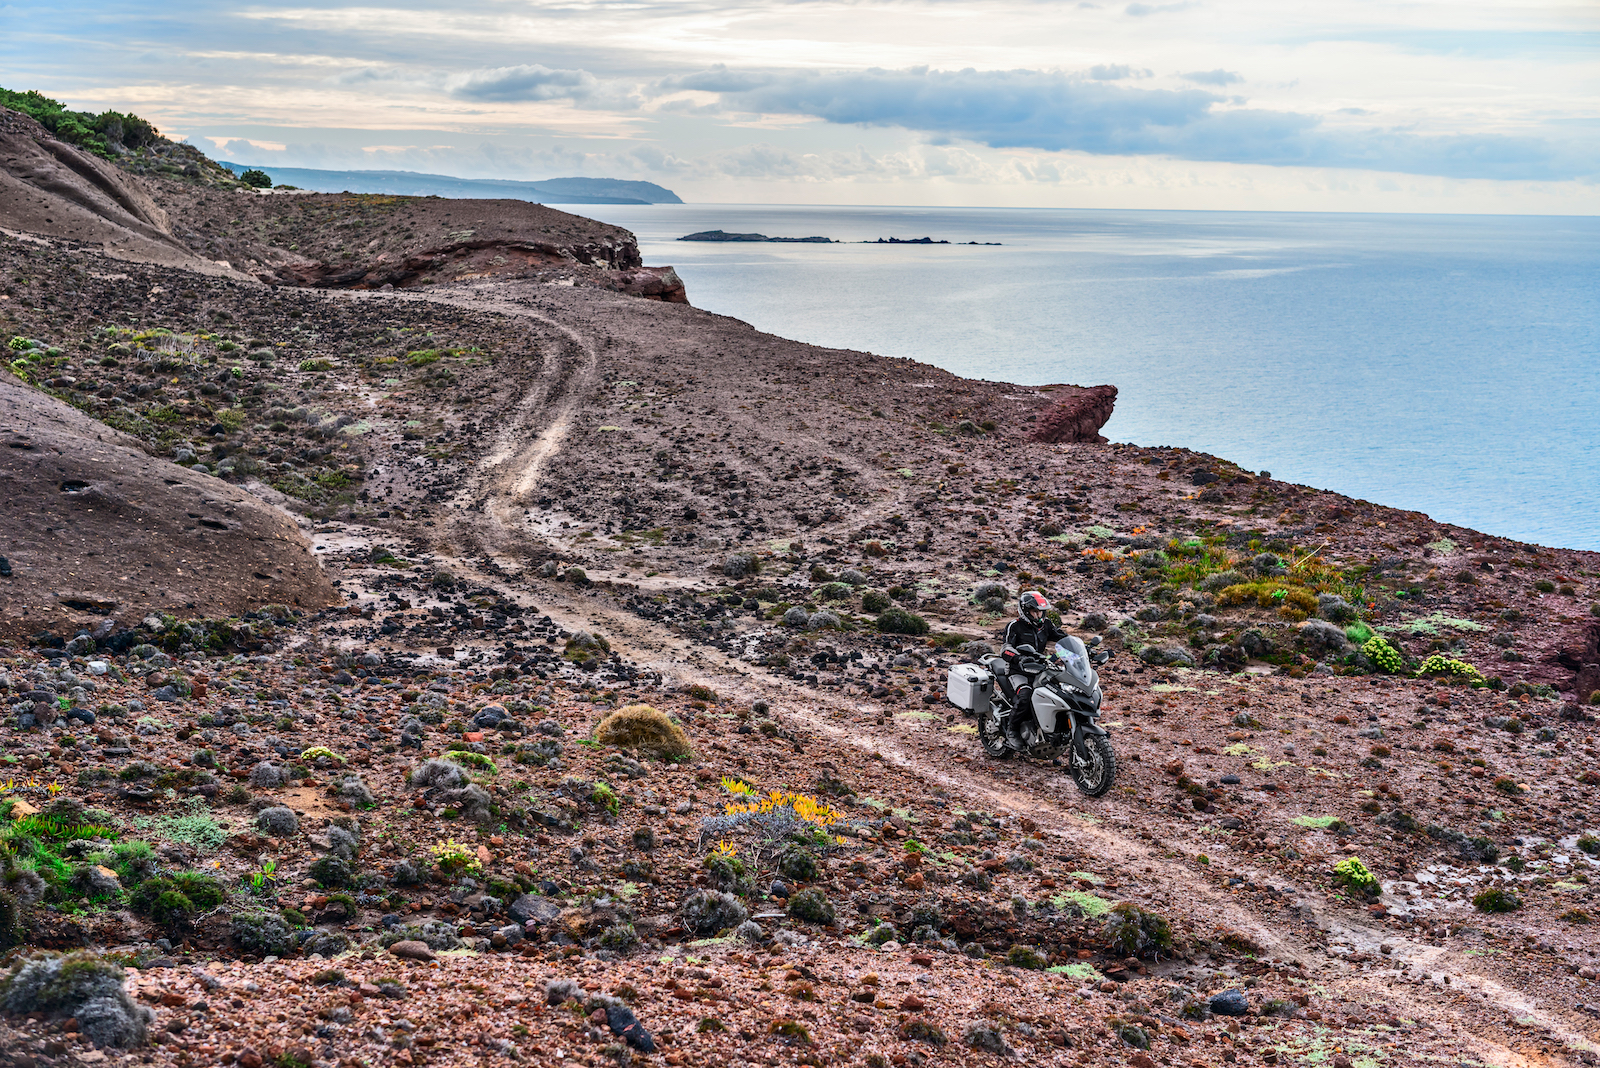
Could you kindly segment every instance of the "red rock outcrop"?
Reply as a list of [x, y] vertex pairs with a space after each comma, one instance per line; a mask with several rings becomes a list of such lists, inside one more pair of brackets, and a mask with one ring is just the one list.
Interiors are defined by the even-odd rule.
[[1055, 396], [1068, 392], [1042, 413], [1029, 436], [1029, 440], [1045, 443], [1084, 442], [1106, 443], [1107, 439], [1098, 432], [1111, 417], [1118, 391], [1114, 385], [1103, 385], [1091, 387], [1062, 386], [1046, 387]]

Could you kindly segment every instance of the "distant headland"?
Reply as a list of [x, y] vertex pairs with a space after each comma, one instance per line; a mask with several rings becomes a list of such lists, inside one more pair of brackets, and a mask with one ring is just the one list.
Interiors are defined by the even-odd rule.
[[[720, 230], [709, 230], [686, 235], [676, 240], [683, 241], [718, 242], [811, 243], [815, 244], [830, 243], [847, 243], [821, 236], [799, 237], [776, 237], [755, 233], [732, 233]], [[953, 245], [949, 240], [937, 240], [927, 237], [913, 239], [889, 238], [858, 242], [865, 244], [921, 245]], [[997, 246], [1002, 243], [970, 241], [956, 244]]]

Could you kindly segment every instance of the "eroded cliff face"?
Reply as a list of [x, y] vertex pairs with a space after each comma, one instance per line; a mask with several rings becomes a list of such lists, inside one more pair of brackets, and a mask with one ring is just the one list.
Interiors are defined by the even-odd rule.
[[100, 159], [54, 137], [32, 118], [0, 107], [0, 228], [81, 242], [118, 257], [215, 272], [216, 264], [204, 263], [172, 233], [171, 220], [139, 180]]

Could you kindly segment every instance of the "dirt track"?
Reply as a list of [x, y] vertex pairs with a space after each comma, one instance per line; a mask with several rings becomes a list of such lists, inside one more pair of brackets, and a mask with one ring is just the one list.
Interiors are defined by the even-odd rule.
[[[659, 630], [560, 586], [546, 582], [538, 587], [543, 608], [568, 629], [601, 628], [620, 654], [671, 679], [700, 682], [742, 702], [764, 699], [790, 720], [863, 760], [878, 756], [930, 784], [937, 784], [966, 807], [1027, 815], [1049, 836], [1118, 870], [1142, 872], [1141, 885], [1158, 892], [1161, 905], [1179, 909], [1194, 923], [1246, 934], [1268, 957], [1296, 965], [1352, 1003], [1384, 1003], [1392, 1014], [1428, 1021], [1445, 1034], [1475, 1033], [1483, 1063], [1501, 1065], [1548, 1064], [1548, 1058], [1500, 1043], [1478, 1027], [1497, 1016], [1546, 1033], [1563, 1047], [1583, 1049], [1595, 1032], [1572, 1028], [1566, 1008], [1508, 985], [1460, 949], [1412, 941], [1350, 909], [1330, 907], [1325, 890], [1242, 860], [1213, 858], [1226, 875], [1278, 886], [1281, 897], [1268, 912], [1228, 892], [1217, 870], [1195, 866], [1184, 829], [1152, 826], [1137, 806], [1112, 798], [1084, 803], [1065, 774], [1033, 761], [1001, 766], [986, 760], [968, 734], [874, 724], [885, 709], [870, 700], [849, 700], [783, 679]], [[498, 294], [492, 300], [476, 294], [466, 300], [480, 309], [530, 316], [556, 329], [571, 342], [552, 374], [558, 385], [532, 387], [513, 408], [538, 418], [506, 425], [457, 497], [474, 514], [455, 520], [454, 540], [510, 565], [529, 544], [530, 535], [519, 516], [540, 490], [539, 471], [560, 462], [582, 390], [592, 388], [598, 366], [597, 350], [617, 348], [616, 323], [604, 332], [585, 333], [582, 320], [554, 321]], [[1366, 973], [1329, 959], [1328, 944], [1341, 943], [1381, 961], [1382, 970]], [[655, 591], [703, 586], [697, 575], [678, 575], [650, 584]], [[840, 535], [874, 516], [855, 513], [845, 522], [813, 531], [813, 536]], [[471, 556], [440, 558], [452, 571], [473, 572]], [[873, 514], [888, 514], [904, 506], [903, 494], [879, 504]], [[559, 551], [572, 549], [572, 541], [551, 535], [547, 525], [544, 539]], [[1284, 924], [1281, 909], [1298, 910], [1298, 922]], [[480, 571], [473, 577], [491, 586], [502, 579]], [[1446, 985], [1458, 994], [1441, 996]]]
[[[220, 477], [298, 515], [348, 609], [304, 621], [256, 666], [208, 670], [261, 672], [251, 685], [327, 717], [297, 744], [354, 740], [337, 696], [306, 697], [294, 659], [329, 677], [373, 653], [369, 693], [391, 672], [475, 705], [503, 685], [585, 733], [598, 707], [640, 698], [679, 714], [695, 735], [697, 779], [670, 765], [653, 773], [666, 801], [715, 810], [699, 788], [725, 775], [801, 790], [827, 769], [939, 832], [954, 813], [979, 813], [995, 848], [949, 831], [951, 868], [928, 886], [993, 940], [1045, 937], [1033, 895], [1096, 886], [1171, 918], [1179, 943], [1164, 960], [1117, 961], [1089, 936], [1051, 949], [1063, 967], [1091, 959], [1102, 983], [985, 966], [1034, 1001], [1079, 999], [1094, 1028], [1130, 1011], [1173, 1024], [1162, 986], [1199, 992], [1248, 983], [1317, 1000], [1282, 1054], [1213, 1027], [1156, 1052], [1194, 1062], [1338, 1063], [1340, 1042], [1366, 1042], [1354, 1063], [1592, 1063], [1596, 1047], [1593, 912], [1598, 865], [1579, 846], [1597, 827], [1589, 663], [1599, 629], [1600, 563], [1593, 554], [1541, 549], [1257, 475], [1189, 450], [1028, 441], [1073, 389], [964, 381], [930, 366], [792, 343], [684, 305], [629, 296], [616, 268], [568, 259], [390, 292], [312, 292], [103, 259], [74, 241], [1, 241], [8, 328], [62, 350], [26, 369], [44, 389], [86, 414], [138, 432], [157, 464], [189, 447]], [[1103, 678], [1122, 771], [1114, 793], [1085, 802], [1047, 760], [989, 762], [941, 693], [963, 641], [995, 638], [1019, 588], [1044, 588], [1068, 626], [1104, 633], [1117, 656]], [[1314, 645], [1288, 602], [1225, 599], [1196, 559], [1238, 588], [1308, 563], [1409, 660], [1405, 677], [1376, 672], [1351, 649]], [[882, 819], [849, 868], [824, 877], [842, 919], [806, 951], [853, 969], [873, 953], [849, 937], [875, 914], [902, 908], [924, 890]], [[595, 850], [616, 820], [597, 812], [581, 838], [479, 829], [484, 852], [542, 846], [541, 868], [595, 908], [569, 844]], [[640, 929], [681, 954], [671, 917], [681, 891], [704, 880], [699, 851], [683, 848], [661, 864]], [[1476, 664], [1512, 691], [1406, 677], [1433, 653]], [[73, 766], [73, 746], [19, 726], [7, 742], [42, 768]], [[1359, 854], [1385, 885], [1378, 902], [1336, 891], [1331, 866]], [[169, 191], [172, 203], [219, 231], [232, 213], [224, 195]], [[873, 618], [887, 603], [920, 613], [930, 634], [878, 633]], [[391, 736], [372, 766], [394, 756], [382, 801], [415, 819]], [[1489, 885], [1522, 895], [1520, 911], [1485, 915], [1468, 902]], [[585, 630], [609, 640], [610, 656], [557, 655], [557, 644]], [[649, 956], [587, 963], [639, 984]], [[398, 703], [364, 719], [379, 746], [404, 714]], [[518, 771], [517, 788], [559, 794], [563, 775]], [[626, 817], [677, 835], [665, 803]], [[591, 778], [610, 774], [599, 751], [565, 756]], [[406, 206], [383, 205], [390, 242], [401, 249]], [[414, 903], [453, 917], [457, 905], [429, 888]], [[423, 848], [446, 827], [427, 816], [406, 848]], [[750, 729], [755, 701], [771, 705], [770, 733]], [[131, 915], [107, 940], [152, 935]], [[1035, 848], [1040, 872], [999, 866]], [[183, 735], [165, 756], [179, 767], [195, 749]], [[62, 618], [57, 640], [100, 618]], [[916, 1056], [953, 1062], [976, 1054], [928, 1049]], [[587, 240], [582, 220], [563, 219], [575, 248]], [[980, 1011], [955, 991], [952, 1019]], [[444, 209], [430, 204], [421, 221], [441, 229]], [[310, 858], [284, 843], [285, 870]]]

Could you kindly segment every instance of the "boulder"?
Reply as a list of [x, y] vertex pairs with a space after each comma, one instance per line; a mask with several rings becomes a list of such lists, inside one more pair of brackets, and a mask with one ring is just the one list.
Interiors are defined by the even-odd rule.
[[389, 948], [389, 952], [393, 955], [405, 959], [427, 962], [436, 959], [435, 954], [425, 942], [413, 940], [406, 940], [393, 943]]

